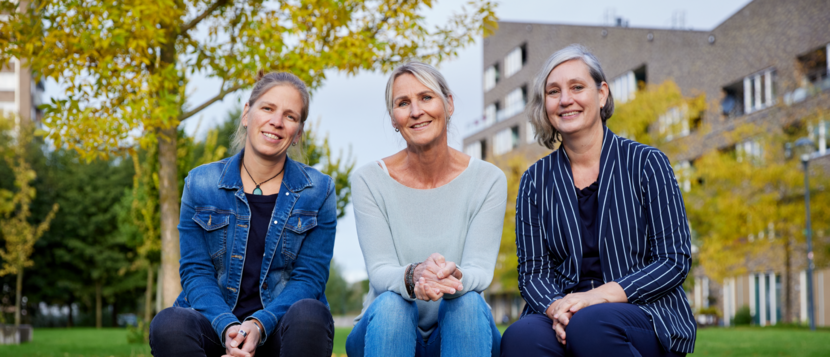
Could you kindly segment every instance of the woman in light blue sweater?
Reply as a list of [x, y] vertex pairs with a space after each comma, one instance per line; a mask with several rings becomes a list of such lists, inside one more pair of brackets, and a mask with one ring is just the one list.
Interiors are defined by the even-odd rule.
[[370, 290], [364, 304], [364, 309], [347, 341], [348, 356], [498, 356], [501, 335], [496, 328], [489, 308], [480, 293], [490, 285], [498, 251], [506, 206], [507, 186], [504, 174], [494, 165], [475, 159], [448, 146], [448, 126], [453, 110], [453, 98], [444, 78], [434, 67], [413, 61], [394, 70], [386, 87], [386, 102], [393, 126], [406, 142], [406, 148], [393, 155], [361, 168], [353, 176], [352, 187], [358, 235], [370, 281]]

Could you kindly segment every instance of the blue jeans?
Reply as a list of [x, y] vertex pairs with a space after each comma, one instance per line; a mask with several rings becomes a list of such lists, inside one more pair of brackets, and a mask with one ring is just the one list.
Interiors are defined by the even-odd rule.
[[434, 356], [498, 356], [500, 348], [501, 335], [494, 322], [489, 308], [479, 293], [469, 292], [458, 298], [442, 300], [439, 308], [438, 325], [432, 332], [426, 343], [418, 330], [418, 312], [417, 305], [404, 299], [394, 292], [385, 292], [375, 299], [347, 338], [346, 347], [349, 357], [363, 357], [388, 356], [392, 357], [407, 356], [429, 357]]
[[[310, 299], [303, 299], [291, 305], [270, 336], [266, 337], [265, 344], [256, 348], [256, 357], [279, 356], [311, 356], [326, 357], [331, 356], [334, 332], [333, 320], [328, 307], [318, 300]], [[178, 307], [170, 307], [161, 311], [152, 321], [150, 328], [150, 345], [153, 356], [160, 357], [170, 356], [183, 357], [217, 357], [225, 354], [225, 348], [208, 319], [201, 313], [193, 309]]]
[[552, 327], [552, 322], [547, 316], [539, 314], [529, 314], [513, 324], [505, 331], [501, 356], [506, 357], [543, 356], [557, 357], [604, 356], [621, 356], [640, 357], [644, 356], [667, 357], [683, 357], [685, 353], [666, 351], [660, 344], [649, 316], [637, 306], [629, 303], [604, 303], [587, 307], [574, 314], [565, 330], [567, 343], [563, 345], [558, 342]]

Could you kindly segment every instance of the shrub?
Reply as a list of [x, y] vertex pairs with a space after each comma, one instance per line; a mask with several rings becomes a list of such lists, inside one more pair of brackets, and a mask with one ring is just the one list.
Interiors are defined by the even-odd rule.
[[737, 326], [740, 325], [750, 325], [752, 321], [752, 316], [750, 312], [750, 308], [746, 305], [744, 305], [738, 309], [733, 320], [733, 324]]

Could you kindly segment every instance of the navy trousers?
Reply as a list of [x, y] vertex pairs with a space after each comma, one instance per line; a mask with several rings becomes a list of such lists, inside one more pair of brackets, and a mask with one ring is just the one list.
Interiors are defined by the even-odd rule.
[[551, 320], [544, 315], [536, 314], [527, 315], [510, 326], [502, 336], [501, 357], [526, 356], [638, 356], [655, 356], [666, 357], [685, 356], [685, 353], [664, 350], [658, 340], [649, 316], [635, 305], [626, 303], [606, 303], [591, 306], [583, 309], [574, 314], [565, 330], [567, 343], [563, 345], [557, 341]]
[[[272, 356], [311, 356], [328, 357], [332, 354], [334, 327], [332, 316], [328, 308], [322, 302], [311, 299], [303, 299], [293, 304], [279, 322], [275, 330], [266, 338], [266, 342], [255, 351], [257, 357]], [[210, 321], [199, 312], [190, 308], [170, 307], [162, 311], [152, 320], [150, 328], [150, 341], [151, 351], [154, 357], [175, 356], [199, 357], [210, 356], [221, 356], [225, 354], [225, 348], [212, 326]]]

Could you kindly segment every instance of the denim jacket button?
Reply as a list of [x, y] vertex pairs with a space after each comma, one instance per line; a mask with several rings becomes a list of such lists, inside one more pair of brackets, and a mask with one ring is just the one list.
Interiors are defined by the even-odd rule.
[[278, 221], [276, 220], [272, 223], [276, 225], [277, 223], [278, 225]]
[[267, 283], [263, 283], [263, 284], [262, 288], [266, 290], [268, 289], [268, 285]]

